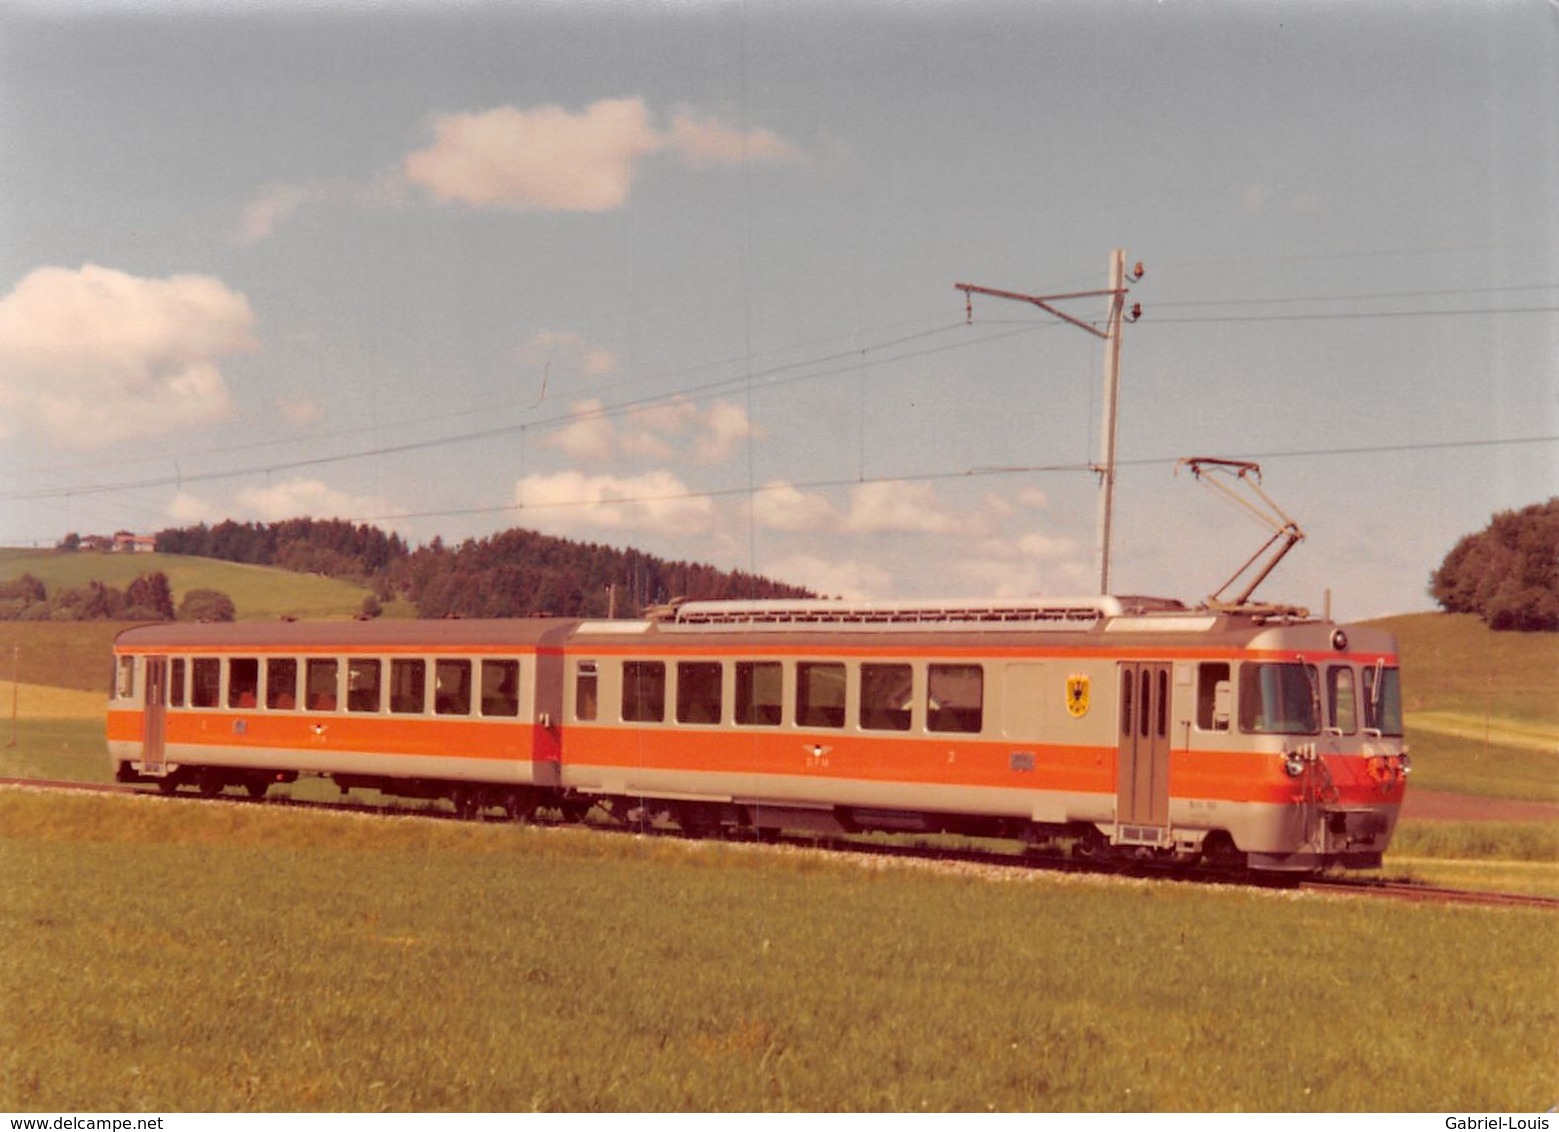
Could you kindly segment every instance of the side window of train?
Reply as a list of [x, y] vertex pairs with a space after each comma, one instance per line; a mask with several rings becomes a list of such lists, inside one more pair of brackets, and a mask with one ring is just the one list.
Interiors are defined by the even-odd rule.
[[484, 716], [507, 717], [518, 717], [519, 711], [520, 661], [511, 659], [488, 659], [482, 661], [481, 674], [481, 712]]
[[1327, 670], [1327, 724], [1329, 729], [1339, 734], [1350, 735], [1357, 731], [1357, 704], [1355, 690], [1355, 676], [1352, 668], [1344, 665], [1332, 665]]
[[214, 708], [219, 706], [221, 663], [219, 658], [195, 658], [191, 664], [191, 677], [190, 706], [194, 708]]
[[382, 661], [371, 658], [353, 658], [348, 661], [347, 674], [347, 710], [354, 712], [376, 712], [380, 711]]
[[338, 686], [338, 661], [333, 658], [310, 658], [306, 663], [306, 684], [305, 703], [308, 711], [331, 712], [337, 710], [339, 693]]
[[186, 661], [182, 657], [173, 659], [170, 664], [169, 677], [168, 703], [170, 707], [182, 708], [185, 704], [186, 685]]
[[257, 657], [231, 657], [228, 662], [228, 695], [227, 706], [231, 709], [254, 709], [258, 704], [260, 663]]
[[777, 726], [782, 722], [783, 678], [782, 665], [778, 662], [737, 662], [735, 666], [735, 723], [739, 725], [758, 726]]
[[1231, 680], [1231, 668], [1228, 662], [1202, 662], [1198, 668], [1197, 695], [1197, 729], [1204, 731], [1229, 731], [1231, 726], [1233, 691]]
[[421, 659], [393, 659], [391, 663], [390, 686], [390, 709], [392, 713], [405, 714], [421, 714], [425, 713], [427, 662]]
[[843, 727], [845, 719], [846, 670], [842, 663], [801, 662], [796, 665], [797, 686], [796, 691], [796, 722], [798, 726], [838, 728]]
[[927, 726], [932, 732], [978, 733], [983, 727], [983, 668], [979, 665], [955, 664], [933, 664], [928, 667], [927, 705]]
[[621, 719], [625, 722], [662, 722], [665, 717], [666, 672], [664, 663], [657, 661], [625, 661], [622, 670]]
[[136, 660], [134, 656], [122, 656], [117, 660], [114, 690], [114, 699], [127, 700], [134, 698], [135, 685], [134, 680]]
[[913, 700], [913, 670], [909, 664], [885, 664], [863, 663], [861, 667], [861, 685], [859, 711], [859, 727], [870, 730], [907, 731], [911, 728], [911, 712]]
[[271, 710], [295, 710], [297, 706], [298, 662], [295, 658], [272, 657], [266, 661], [265, 706]]
[[722, 665], [717, 662], [701, 662], [678, 662], [677, 667], [676, 716], [678, 723], [705, 724], [719, 724], [722, 720], [723, 701], [722, 692]]
[[435, 686], [435, 713], [439, 715], [469, 715], [471, 711], [472, 695], [472, 661], [463, 659], [441, 659], [435, 662], [434, 682]]
[[579, 721], [595, 721], [598, 715], [599, 687], [598, 662], [591, 660], [579, 660], [575, 670], [575, 699], [574, 718]]

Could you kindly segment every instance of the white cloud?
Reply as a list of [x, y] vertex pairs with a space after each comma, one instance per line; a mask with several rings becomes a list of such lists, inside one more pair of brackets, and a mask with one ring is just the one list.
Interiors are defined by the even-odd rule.
[[767, 562], [761, 571], [764, 576], [805, 587], [821, 595], [852, 600], [866, 600], [881, 599], [893, 593], [894, 581], [892, 573], [872, 563], [852, 560], [832, 561], [806, 554], [795, 554]]
[[569, 422], [561, 427], [542, 443], [562, 451], [573, 459], [580, 461], [604, 461], [615, 453], [617, 436], [615, 425], [605, 416], [603, 403], [597, 398], [573, 403]]
[[336, 490], [316, 479], [298, 478], [258, 488], [245, 488], [236, 493], [234, 501], [238, 514], [267, 522], [306, 516], [317, 518], [354, 518], [392, 514], [398, 509], [386, 501], [374, 497], [353, 495]]
[[925, 483], [876, 482], [863, 484], [852, 489], [849, 509], [843, 520], [842, 529], [852, 533], [875, 533], [896, 532], [939, 534], [953, 533], [958, 527], [958, 521], [946, 510], [932, 487]]
[[245, 208], [237, 228], [232, 237], [232, 242], [240, 246], [251, 246], [269, 237], [278, 225], [289, 218], [305, 205], [325, 198], [329, 192], [323, 184], [307, 185], [273, 184], [262, 188], [257, 195]]
[[402, 167], [407, 181], [422, 187], [438, 200], [479, 207], [521, 210], [598, 212], [621, 208], [627, 201], [638, 160], [663, 145], [641, 98], [598, 101], [576, 115], [557, 105], [524, 110], [508, 105], [479, 113], [446, 115], [434, 120], [435, 140], [431, 147], [408, 154]]
[[827, 532], [838, 528], [841, 518], [838, 511], [828, 499], [820, 494], [803, 492], [785, 481], [771, 481], [753, 495], [750, 505], [752, 517], [761, 528], [794, 533]]
[[675, 115], [664, 142], [695, 169], [718, 165], [738, 165], [745, 161], [775, 161], [790, 162], [802, 160], [800, 151], [771, 131], [753, 128], [745, 133], [716, 119], [696, 116], [690, 109], [684, 108]]
[[275, 183], [263, 186], [245, 206], [237, 225], [230, 235], [230, 243], [240, 247], [252, 247], [273, 235], [276, 229], [305, 207], [332, 201], [346, 201], [361, 207], [393, 208], [405, 204], [407, 189], [400, 171], [382, 172], [366, 179], [336, 178], [303, 183]]
[[213, 277], [193, 274], [149, 279], [90, 264], [76, 270], [48, 266], [30, 272], [0, 302], [0, 405], [7, 430], [36, 430], [57, 443], [80, 449], [99, 447], [131, 437], [163, 435], [226, 418], [234, 406], [217, 361], [224, 356], [259, 349], [253, 335], [254, 315], [246, 299]]
[[227, 516], [226, 509], [197, 496], [181, 491], [170, 500], [165, 509], [166, 517], [177, 525], [192, 525], [200, 522], [219, 521]]
[[763, 434], [752, 423], [745, 409], [726, 401], [716, 401], [704, 415], [701, 422], [703, 432], [695, 441], [695, 458], [702, 464], [718, 463], [730, 457], [744, 441], [759, 437]]
[[602, 377], [616, 372], [619, 367], [619, 357], [614, 351], [597, 345], [572, 332], [543, 331], [536, 334], [518, 353], [519, 359], [529, 365], [539, 364], [556, 369], [570, 370], [586, 378]]
[[558, 449], [579, 461], [605, 461], [619, 454], [666, 462], [680, 453], [700, 464], [713, 464], [730, 457], [742, 441], [762, 435], [752, 424], [743, 408], [719, 400], [704, 411], [694, 402], [678, 397], [663, 403], [632, 410], [625, 415], [622, 425], [615, 424], [601, 400], [593, 398], [574, 403], [569, 420], [542, 443]]
[[516, 483], [515, 502], [523, 511], [532, 512], [550, 529], [571, 531], [636, 529], [687, 534], [708, 531], [716, 515], [714, 504], [707, 496], [697, 494], [670, 471], [658, 470], [634, 476], [588, 475], [575, 471], [529, 475]]
[[[675, 113], [667, 130], [660, 130], [642, 97], [599, 100], [576, 112], [555, 104], [526, 109], [508, 105], [475, 112], [440, 115], [432, 119], [433, 140], [427, 147], [407, 153], [394, 170], [363, 179], [340, 178], [303, 183], [276, 183], [262, 187], [246, 206], [230, 238], [236, 246], [255, 246], [307, 205], [340, 200], [381, 207], [403, 204], [412, 185], [437, 201], [477, 208], [529, 212], [605, 212], [625, 207], [644, 159], [667, 153], [694, 170], [745, 163], [802, 161], [805, 157], [797, 147], [771, 131], [759, 128], [744, 130], [685, 107]], [[616, 366], [608, 354], [590, 364]]]

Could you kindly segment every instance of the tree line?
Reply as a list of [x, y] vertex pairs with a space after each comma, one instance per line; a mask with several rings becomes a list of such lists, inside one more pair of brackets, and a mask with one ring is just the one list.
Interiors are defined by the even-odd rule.
[[563, 539], [517, 528], [450, 546], [439, 538], [413, 551], [400, 537], [371, 526], [303, 518], [269, 524], [228, 522], [164, 530], [155, 537], [157, 551], [321, 574], [369, 587], [373, 592], [364, 610], [372, 615], [388, 600], [408, 600], [423, 618], [555, 616], [568, 617], [640, 616], [646, 608], [678, 598], [699, 599], [810, 597], [811, 591], [740, 571], [726, 571], [704, 564], [664, 560], [639, 551]]
[[1543, 503], [1496, 514], [1484, 530], [1462, 537], [1431, 576], [1430, 593], [1445, 611], [1475, 614], [1496, 630], [1559, 631], [1559, 495]]
[[0, 584], [0, 620], [27, 621], [110, 621], [233, 620], [237, 613], [230, 598], [214, 590], [198, 589], [186, 592], [176, 609], [169, 579], [160, 571], [139, 576], [122, 589], [95, 580], [78, 587], [55, 587], [52, 593], [42, 580], [29, 573]]

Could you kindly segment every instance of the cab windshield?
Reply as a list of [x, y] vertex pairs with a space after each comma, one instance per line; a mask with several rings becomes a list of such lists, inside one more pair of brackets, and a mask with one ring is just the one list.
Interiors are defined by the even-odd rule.
[[1403, 732], [1399, 668], [1379, 666], [1364, 669], [1364, 689], [1365, 727], [1376, 731], [1386, 736], [1401, 736]]
[[1315, 667], [1300, 663], [1248, 663], [1240, 669], [1239, 714], [1241, 730], [1250, 733], [1279, 734], [1316, 734], [1320, 731], [1318, 681]]

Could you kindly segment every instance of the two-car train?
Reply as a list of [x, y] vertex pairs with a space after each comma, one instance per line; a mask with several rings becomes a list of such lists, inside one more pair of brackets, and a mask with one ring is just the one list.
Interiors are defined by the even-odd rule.
[[762, 829], [946, 831], [1029, 840], [1070, 839], [1076, 852], [1244, 862], [1258, 871], [1378, 866], [1397, 820], [1408, 774], [1395, 643], [1388, 633], [1264, 607], [1186, 609], [1171, 601], [1106, 597], [983, 603], [691, 602], [638, 622], [549, 619], [163, 625], [128, 629], [117, 638], [107, 740], [117, 779], [213, 794], [234, 786], [258, 794], [307, 774], [399, 796], [448, 799], [465, 814], [500, 805], [518, 817], [546, 808], [577, 819], [595, 805], [614, 815], [666, 815], [687, 830]]

